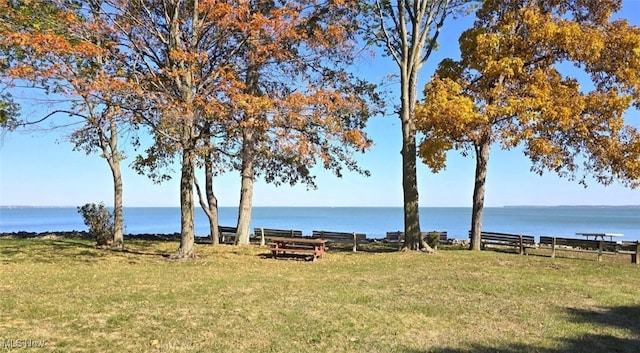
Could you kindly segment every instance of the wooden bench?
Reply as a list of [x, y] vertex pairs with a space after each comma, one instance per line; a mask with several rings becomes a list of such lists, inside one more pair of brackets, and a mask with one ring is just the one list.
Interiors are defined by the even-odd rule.
[[[505, 246], [516, 247], [520, 255], [526, 254], [526, 248], [536, 248], [535, 238], [534, 236], [526, 235], [481, 231], [481, 249], [484, 250], [487, 245]], [[471, 236], [471, 231], [469, 231], [469, 235]]]
[[640, 256], [640, 241], [622, 241], [618, 246], [617, 252], [621, 254], [631, 254], [631, 262], [634, 264], [639, 264]]
[[353, 244], [352, 252], [357, 252], [357, 244], [366, 241], [366, 234], [359, 233], [339, 232], [319, 230], [313, 230], [312, 233], [312, 238], [324, 239], [330, 242], [341, 243], [348, 243]]
[[[387, 232], [385, 240], [392, 242], [398, 242], [398, 248], [402, 248], [401, 247], [404, 241], [404, 232], [400, 231], [394, 232]], [[439, 243], [446, 243], [449, 241], [447, 231], [431, 231], [429, 232], [421, 232], [421, 235], [425, 240], [429, 233], [438, 233], [439, 237]]]
[[219, 238], [219, 242], [222, 244], [231, 244], [235, 243], [236, 234], [237, 232], [237, 228], [235, 227], [222, 226], [218, 226]]
[[615, 241], [594, 240], [581, 239], [546, 236], [541, 236], [539, 244], [551, 248], [551, 257], [554, 258], [557, 250], [566, 251], [598, 253], [598, 261], [602, 261], [602, 254], [614, 254], [616, 251], [617, 245]]
[[258, 228], [254, 228], [254, 235], [260, 239], [260, 245], [263, 246], [266, 244], [266, 237], [302, 237], [302, 231], [298, 230], [284, 230], [280, 229]]
[[274, 237], [272, 236], [267, 238], [270, 243], [270, 249], [273, 257], [276, 258], [279, 254], [288, 255], [293, 254], [310, 255], [313, 262], [317, 259], [322, 258], [326, 249], [326, 244], [327, 240], [322, 239], [295, 237]]

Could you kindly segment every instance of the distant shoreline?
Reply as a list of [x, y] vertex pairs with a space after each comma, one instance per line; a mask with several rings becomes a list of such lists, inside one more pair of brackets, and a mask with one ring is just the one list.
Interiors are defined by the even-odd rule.
[[[640, 204], [635, 205], [515, 205], [493, 206], [486, 206], [483, 208], [640, 208]], [[365, 208], [380, 209], [401, 208], [404, 206], [253, 206], [253, 208]], [[0, 209], [40, 208], [76, 208], [79, 206], [44, 206], [22, 205], [0, 205]], [[160, 209], [165, 208], [178, 208], [181, 206], [124, 206], [124, 208], [155, 208]], [[427, 209], [432, 208], [461, 208], [470, 209], [472, 206], [420, 206], [419, 208]], [[236, 208], [239, 206], [221, 206], [218, 208]], [[106, 206], [111, 208], [114, 206]]]
[[[73, 230], [71, 231], [55, 231], [33, 232], [26, 231], [8, 232], [0, 232], [0, 238], [36, 239], [79, 239], [94, 240], [94, 237], [88, 231], [77, 231]], [[170, 241], [180, 241], [180, 233], [169, 233], [165, 234], [157, 233], [142, 233], [140, 234], [124, 234], [125, 239], [151, 240]], [[202, 236], [196, 236], [196, 239], [207, 238]]]

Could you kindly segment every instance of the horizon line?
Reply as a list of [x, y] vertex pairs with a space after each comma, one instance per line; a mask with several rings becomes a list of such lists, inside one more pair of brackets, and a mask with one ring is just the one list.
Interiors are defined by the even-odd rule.
[[[640, 204], [562, 204], [558, 205], [521, 205], [483, 206], [486, 208], [508, 208], [527, 207], [531, 208], [540, 207], [640, 207]], [[352, 205], [335, 206], [319, 205], [256, 205], [251, 208], [402, 208], [402, 205], [392, 206], [374, 206]], [[76, 208], [80, 206], [68, 205], [0, 205], [0, 208]], [[165, 206], [125, 206], [125, 208], [179, 208], [181, 205]], [[471, 206], [435, 206], [431, 205], [425, 206], [421, 205], [420, 208], [471, 208]], [[237, 208], [240, 206], [220, 206], [217, 208]], [[202, 208], [198, 205], [195, 205], [195, 209]], [[106, 207], [114, 207], [111, 205], [106, 205]]]

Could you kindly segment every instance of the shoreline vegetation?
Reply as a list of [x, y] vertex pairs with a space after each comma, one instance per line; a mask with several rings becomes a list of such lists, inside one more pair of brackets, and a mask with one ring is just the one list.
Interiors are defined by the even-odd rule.
[[[523, 353], [605, 352], [634, 353], [640, 351], [640, 302], [637, 266], [624, 259], [611, 258], [602, 263], [578, 258], [551, 258], [547, 256], [523, 256], [497, 251], [469, 252], [445, 246], [429, 257], [416, 252], [383, 251], [382, 243], [372, 244], [357, 253], [332, 248], [321, 261], [312, 262], [272, 259], [267, 248], [256, 246], [212, 246], [196, 243], [197, 261], [166, 261], [176, 247], [176, 242], [131, 237], [120, 252], [96, 248], [93, 240], [84, 238], [87, 232], [74, 232], [75, 238], [61, 237], [60, 232], [40, 233], [36, 239], [27, 232], [0, 239], [0, 302], [2, 342], [43, 342], [48, 351], [149, 352], [280, 352]], [[41, 347], [25, 347], [24, 352], [40, 351]], [[408, 268], [420, 269], [404, 276]]]

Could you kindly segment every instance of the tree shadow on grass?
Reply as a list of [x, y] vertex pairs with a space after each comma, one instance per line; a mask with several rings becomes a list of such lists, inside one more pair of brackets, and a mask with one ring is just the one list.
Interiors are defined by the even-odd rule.
[[[54, 246], [61, 250], [68, 248], [87, 248], [87, 249], [76, 254], [82, 256], [104, 257], [109, 252], [148, 256], [170, 257], [168, 254], [151, 251], [137, 250], [127, 247], [127, 242], [124, 243], [124, 248], [115, 248], [105, 247], [103, 248], [76, 241], [62, 240], [60, 241], [55, 241]], [[142, 242], [137, 242], [133, 245], [137, 248], [141, 247], [145, 249], [151, 248], [154, 246], [153, 241], [140, 241]]]
[[[630, 330], [637, 338], [639, 344], [640, 342], [640, 305], [635, 306], [622, 306], [606, 308], [599, 310], [589, 310], [570, 308], [566, 310], [571, 316], [572, 320], [579, 323], [584, 322], [594, 323], [603, 326], [615, 327]], [[637, 351], [640, 352], [640, 346]]]
[[30, 240], [25, 242], [21, 242], [6, 244], [7, 243], [0, 244], [0, 257], [3, 261], [12, 262], [53, 263], [62, 258], [69, 258], [75, 260], [81, 259], [85, 260], [90, 259], [92, 261], [103, 256], [95, 247], [79, 240], [57, 239], [44, 239], [40, 240]]
[[30, 251], [36, 251], [40, 253], [46, 252], [48, 250], [54, 252], [63, 252], [69, 249], [86, 248], [96, 249], [95, 247], [85, 243], [77, 241], [63, 240], [44, 240], [40, 242], [16, 243], [10, 245], [0, 244], [0, 254], [3, 255], [9, 256]]
[[[295, 254], [279, 254], [275, 257], [270, 253], [262, 253], [257, 255], [255, 255], [263, 259], [269, 259], [279, 261], [290, 261], [309, 262], [313, 262], [313, 255]], [[314, 261], [320, 261], [323, 259], [318, 259]]]
[[[41, 239], [43, 240], [14, 243], [10, 245], [4, 244], [0, 244], [0, 257], [7, 261], [18, 258], [27, 259], [23, 256], [26, 254], [30, 262], [50, 263], [57, 259], [67, 257], [76, 261], [92, 261], [96, 259], [103, 258], [110, 253], [119, 253], [147, 256], [166, 257], [170, 255], [163, 253], [128, 248], [125, 241], [125, 248], [121, 249], [111, 248], [100, 248], [86, 242], [80, 240], [68, 239]], [[153, 245], [136, 243], [135, 248], [142, 247], [147, 248]]]
[[469, 348], [457, 348], [439, 347], [426, 350], [419, 350], [411, 348], [401, 349], [400, 352], [408, 353], [525, 353], [640, 353], [640, 306], [619, 306], [592, 310], [567, 308], [566, 312], [570, 315], [570, 321], [574, 322], [594, 325], [598, 328], [615, 328], [627, 330], [631, 333], [632, 338], [624, 338], [600, 333], [586, 334], [569, 338], [557, 338], [558, 348], [547, 348], [524, 344], [507, 344], [496, 346], [492, 346], [480, 344], [471, 344]]
[[399, 351], [403, 353], [638, 353], [638, 349], [637, 340], [629, 339], [623, 339], [615, 337], [603, 335], [590, 335], [571, 339], [562, 339], [559, 348], [544, 348], [533, 345], [521, 344], [509, 344], [497, 346], [492, 346], [477, 344], [472, 345], [468, 348], [434, 348], [426, 350], [406, 349]]
[[125, 248], [121, 249], [106, 249], [109, 251], [116, 253], [120, 253], [136, 255], [147, 256], [155, 257], [168, 258], [170, 257], [170, 254], [169, 254], [162, 252], [146, 251], [130, 249], [131, 248], [126, 248], [126, 244], [125, 243]]

